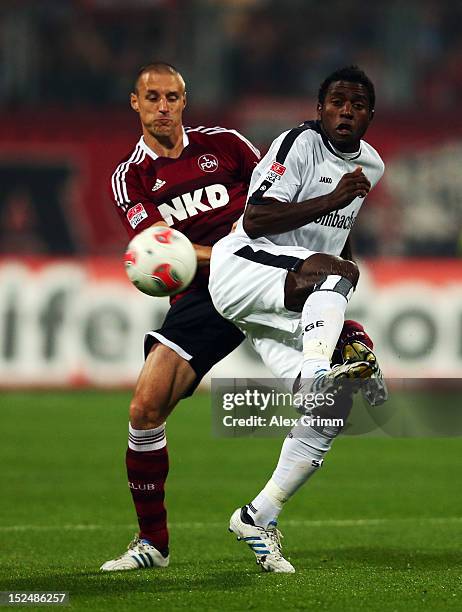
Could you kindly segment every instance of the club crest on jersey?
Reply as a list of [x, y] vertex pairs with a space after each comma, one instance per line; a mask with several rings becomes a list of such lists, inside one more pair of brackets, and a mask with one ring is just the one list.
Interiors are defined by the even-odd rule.
[[275, 173], [280, 176], [281, 176], [285, 173], [286, 169], [286, 167], [278, 162], [274, 161], [271, 167], [271, 171]]
[[215, 172], [218, 168], [218, 159], [212, 154], [202, 154], [198, 159], [198, 165], [201, 170], [208, 173]]
[[143, 206], [142, 203], [138, 203], [127, 211], [127, 218], [132, 228], [135, 229], [143, 220], [148, 217], [148, 215]]

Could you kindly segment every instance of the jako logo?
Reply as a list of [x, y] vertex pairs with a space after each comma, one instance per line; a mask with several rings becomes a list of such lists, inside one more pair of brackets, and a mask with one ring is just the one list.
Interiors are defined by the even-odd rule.
[[[225, 186], [220, 184], [214, 184], [206, 187], [198, 189], [191, 193], [186, 193], [174, 198], [168, 203], [163, 203], [157, 206], [159, 212], [167, 224], [170, 226], [174, 225], [175, 220], [182, 221], [201, 212], [206, 212], [226, 205], [229, 201], [229, 195]], [[201, 200], [206, 199], [207, 204]]]
[[205, 172], [215, 172], [218, 168], [218, 159], [214, 155], [210, 154], [203, 154], [198, 159], [198, 164], [200, 169]]
[[326, 183], [330, 184], [332, 183], [332, 179], [331, 177], [327, 177], [321, 176], [319, 182], [322, 183]]

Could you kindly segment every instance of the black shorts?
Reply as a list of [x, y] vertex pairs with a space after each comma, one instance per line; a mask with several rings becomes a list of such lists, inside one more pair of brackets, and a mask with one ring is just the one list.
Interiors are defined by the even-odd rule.
[[209, 293], [205, 290], [197, 290], [188, 293], [172, 305], [168, 312], [161, 328], [146, 334], [144, 345], [145, 359], [155, 344], [159, 342], [169, 347], [188, 361], [196, 374], [196, 379], [183, 397], [191, 396], [202, 378], [214, 365], [240, 345], [245, 336], [238, 328], [218, 314], [214, 307]]

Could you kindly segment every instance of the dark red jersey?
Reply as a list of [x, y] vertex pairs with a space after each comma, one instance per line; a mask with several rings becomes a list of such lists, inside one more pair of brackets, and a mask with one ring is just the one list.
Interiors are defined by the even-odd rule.
[[[159, 157], [149, 148], [141, 137], [134, 149], [117, 167], [111, 179], [112, 196], [120, 217], [130, 237], [157, 222], [162, 221], [185, 234], [193, 243], [210, 246], [229, 233], [233, 224], [243, 212], [249, 183], [252, 172], [259, 159], [259, 151], [237, 131], [218, 127], [207, 127], [184, 128], [184, 149], [178, 158]], [[208, 267], [199, 269], [192, 286], [206, 286], [208, 275]]]
[[184, 129], [185, 146], [179, 158], [158, 157], [141, 138], [134, 149], [117, 167], [112, 177], [112, 193], [119, 214], [130, 237], [156, 222], [163, 221], [183, 233], [194, 243], [210, 246], [229, 232], [233, 223], [241, 214], [244, 206], [251, 174], [259, 157], [257, 149], [238, 132], [218, 127], [210, 128], [201, 127]]

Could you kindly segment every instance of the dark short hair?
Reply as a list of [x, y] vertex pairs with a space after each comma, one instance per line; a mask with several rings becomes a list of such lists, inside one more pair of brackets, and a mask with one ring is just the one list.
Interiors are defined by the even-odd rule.
[[137, 92], [138, 83], [141, 76], [146, 73], [151, 71], [156, 73], [178, 75], [182, 78], [181, 75], [175, 66], [166, 62], [162, 61], [154, 61], [143, 66], [139, 69], [134, 82], [134, 91]]
[[320, 86], [318, 94], [318, 102], [322, 105], [324, 103], [328, 88], [333, 83], [339, 81], [344, 81], [362, 84], [367, 90], [369, 99], [370, 109], [374, 111], [375, 103], [375, 89], [373, 83], [365, 73], [365, 72], [355, 65], [351, 65], [337, 70], [332, 73], [324, 80]]

